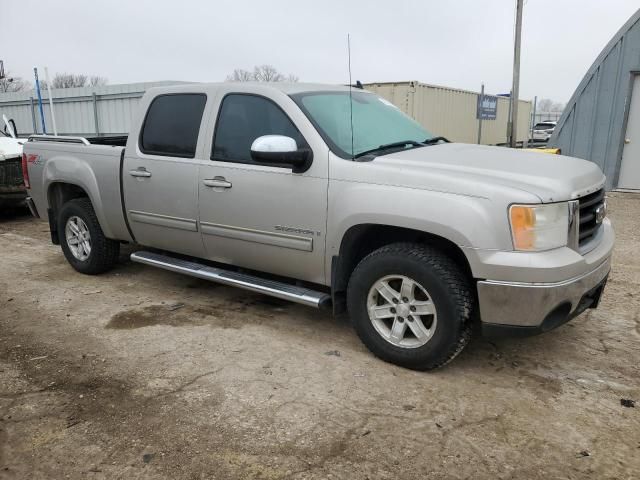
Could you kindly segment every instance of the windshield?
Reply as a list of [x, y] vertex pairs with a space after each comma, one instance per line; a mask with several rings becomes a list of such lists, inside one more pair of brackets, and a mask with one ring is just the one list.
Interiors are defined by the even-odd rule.
[[334, 153], [343, 158], [352, 158], [364, 152], [376, 149], [382, 145], [393, 144], [399, 142], [415, 142], [423, 142], [434, 136], [388, 101], [371, 93], [360, 91], [352, 91], [353, 117], [353, 150], [352, 150], [350, 97], [348, 91], [309, 92], [292, 95], [293, 99], [314, 125]]
[[554, 129], [555, 127], [555, 125], [554, 124], [546, 123], [539, 123], [534, 126], [535, 131], [536, 130], [541, 130]]

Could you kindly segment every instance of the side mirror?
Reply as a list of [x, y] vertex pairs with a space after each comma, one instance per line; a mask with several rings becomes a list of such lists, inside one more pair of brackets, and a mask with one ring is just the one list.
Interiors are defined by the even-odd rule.
[[251, 146], [251, 156], [254, 161], [267, 164], [286, 164], [291, 165], [294, 173], [301, 173], [308, 170], [312, 162], [312, 153], [310, 149], [302, 148], [299, 149], [296, 142], [293, 138], [281, 135], [266, 135], [256, 138]]

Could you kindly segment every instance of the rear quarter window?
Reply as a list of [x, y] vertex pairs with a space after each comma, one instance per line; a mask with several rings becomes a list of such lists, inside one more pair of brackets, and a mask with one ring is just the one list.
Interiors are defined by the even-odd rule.
[[195, 157], [198, 135], [206, 102], [206, 94], [169, 94], [159, 96], [154, 99], [148, 109], [141, 132], [139, 144], [142, 152], [146, 154], [191, 158]]

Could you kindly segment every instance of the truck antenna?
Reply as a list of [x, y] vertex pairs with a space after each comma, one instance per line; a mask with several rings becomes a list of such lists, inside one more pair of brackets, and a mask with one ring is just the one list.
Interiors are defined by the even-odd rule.
[[352, 91], [351, 61], [350, 38], [350, 34], [347, 34], [348, 59], [349, 86], [349, 92], [350, 114], [351, 141], [351, 147], [352, 161], [355, 161], [354, 150], [354, 142], [353, 119], [353, 114]]

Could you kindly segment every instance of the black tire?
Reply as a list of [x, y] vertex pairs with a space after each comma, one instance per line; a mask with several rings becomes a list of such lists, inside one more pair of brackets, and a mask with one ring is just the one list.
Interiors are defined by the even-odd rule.
[[[61, 247], [66, 258], [73, 268], [79, 272], [85, 274], [93, 275], [105, 272], [112, 268], [118, 261], [120, 246], [119, 242], [106, 238], [101, 228], [89, 198], [76, 198], [65, 203], [62, 207], [58, 216], [58, 222], [57, 226]], [[79, 217], [86, 225], [90, 234], [91, 250], [86, 260], [80, 260], [74, 256], [67, 242], [65, 230], [68, 219], [74, 216]]]
[[[443, 366], [455, 358], [464, 348], [470, 340], [472, 328], [472, 316], [475, 303], [470, 282], [458, 265], [442, 252], [420, 244], [398, 243], [382, 247], [365, 257], [357, 266], [351, 276], [347, 292], [347, 300], [349, 313], [357, 333], [365, 345], [379, 358], [406, 368], [417, 370], [429, 370]], [[424, 345], [413, 348], [406, 348], [390, 343], [377, 331], [369, 317], [367, 306], [367, 299], [371, 288], [377, 281], [388, 275], [401, 275], [411, 278], [425, 288], [437, 310], [437, 322], [433, 335]]]

